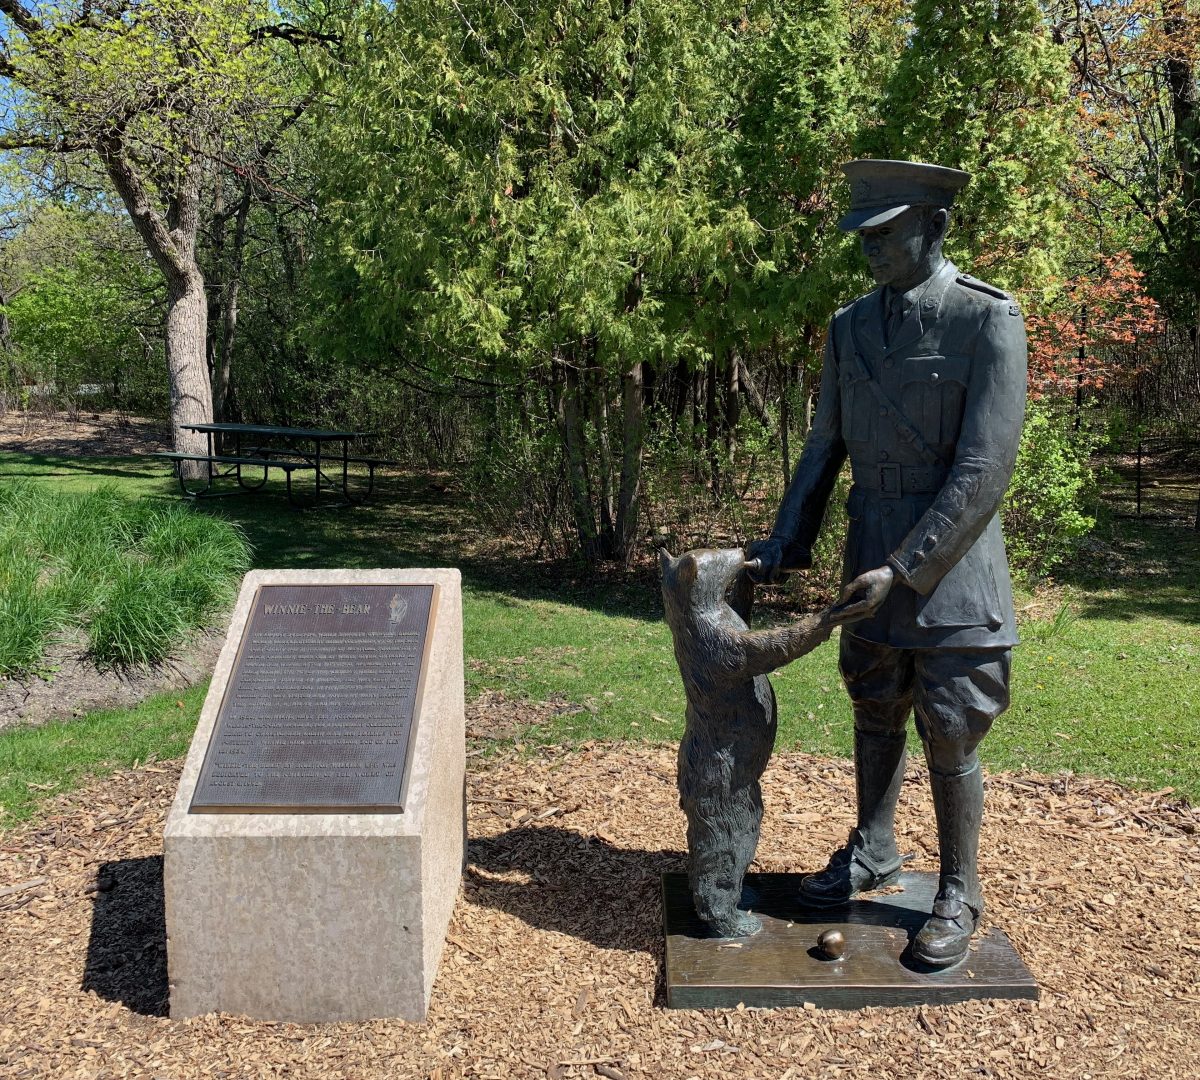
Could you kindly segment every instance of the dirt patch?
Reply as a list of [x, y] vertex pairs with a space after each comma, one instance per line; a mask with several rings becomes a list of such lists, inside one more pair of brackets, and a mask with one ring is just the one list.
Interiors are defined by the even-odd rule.
[[138, 669], [100, 668], [74, 643], [61, 643], [51, 648], [42, 662], [46, 677], [36, 676], [0, 678], [0, 730], [23, 724], [39, 724], [53, 719], [75, 717], [97, 709], [133, 706], [149, 695], [170, 690], [185, 689], [203, 680], [211, 674], [224, 640], [222, 631], [207, 630], [195, 633], [177, 649], [175, 655], [157, 664]]
[[48, 413], [11, 411], [0, 416], [0, 449], [35, 454], [74, 456], [130, 456], [171, 449], [170, 428], [165, 423], [112, 413], [82, 413], [74, 415], [60, 412]]
[[[178, 762], [129, 771], [52, 802], [41, 820], [0, 837], [0, 1072], [6, 1077], [209, 1077], [418, 1078], [761, 1077], [854, 1076], [1027, 1078], [1195, 1077], [1200, 1071], [1196, 978], [1200, 962], [1200, 850], [1197, 815], [1165, 794], [1132, 793], [1108, 782], [1021, 774], [992, 775], [988, 781], [983, 867], [991, 923], [1005, 929], [1041, 984], [1041, 1002], [983, 1002], [913, 1009], [671, 1011], [662, 1005], [659, 875], [683, 867], [684, 827], [674, 789], [674, 746], [589, 747], [477, 759], [469, 776], [470, 858], [426, 1023], [270, 1024], [219, 1014], [183, 1022], [167, 1019], [167, 974], [161, 874], [162, 826], [178, 780]], [[815, 868], [849, 828], [854, 786], [850, 763], [783, 753], [766, 775], [767, 816], [758, 867], [768, 871]], [[925, 776], [914, 766], [902, 793], [901, 846], [918, 853], [918, 869], [934, 868], [932, 813]]]
[[562, 715], [584, 711], [583, 707], [568, 701], [565, 697], [557, 695], [543, 702], [508, 697], [501, 691], [484, 691], [474, 702], [467, 704], [465, 716], [467, 738], [477, 744], [492, 741], [506, 741], [520, 738], [530, 729]]

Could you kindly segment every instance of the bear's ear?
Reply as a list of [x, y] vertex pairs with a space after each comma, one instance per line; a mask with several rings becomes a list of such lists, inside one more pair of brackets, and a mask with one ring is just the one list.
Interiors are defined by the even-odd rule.
[[665, 576], [671, 565], [674, 561], [674, 558], [665, 547], [658, 547], [658, 553], [660, 564], [660, 573]]
[[694, 585], [698, 575], [698, 564], [693, 552], [687, 552], [677, 560], [676, 577], [679, 582], [689, 588]]

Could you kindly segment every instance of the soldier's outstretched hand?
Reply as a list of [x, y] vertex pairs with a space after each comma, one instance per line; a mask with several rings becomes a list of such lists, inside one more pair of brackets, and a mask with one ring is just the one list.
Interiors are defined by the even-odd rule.
[[886, 565], [863, 573], [845, 586], [837, 604], [830, 611], [830, 619], [837, 624], [855, 621], [872, 616], [882, 606], [894, 582], [894, 572], [890, 566]]
[[751, 580], [757, 584], [771, 584], [777, 582], [781, 575], [781, 567], [783, 556], [783, 545], [778, 539], [769, 538], [752, 542], [746, 549], [747, 572]]

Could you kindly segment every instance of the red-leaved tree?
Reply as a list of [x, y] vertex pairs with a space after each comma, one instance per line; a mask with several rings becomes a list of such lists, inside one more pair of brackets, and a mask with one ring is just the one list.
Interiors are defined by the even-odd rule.
[[1030, 396], [1035, 398], [1050, 394], [1078, 393], [1137, 375], [1135, 368], [1128, 363], [1128, 346], [1157, 327], [1159, 319], [1158, 304], [1144, 289], [1142, 272], [1135, 267], [1129, 254], [1124, 252], [1102, 257], [1095, 272], [1070, 278], [1052, 300], [1037, 307], [1026, 316], [1030, 356]]

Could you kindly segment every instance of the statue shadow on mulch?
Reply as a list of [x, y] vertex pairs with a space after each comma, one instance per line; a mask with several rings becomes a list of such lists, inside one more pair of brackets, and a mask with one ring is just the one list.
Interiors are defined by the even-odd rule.
[[[474, 904], [506, 912], [537, 928], [569, 934], [599, 947], [645, 951], [658, 956], [663, 948], [661, 874], [686, 870], [686, 853], [668, 849], [654, 851], [616, 847], [602, 839], [562, 828], [524, 826], [491, 837], [470, 839], [463, 891]], [[499, 876], [516, 872], [523, 880], [510, 882]]]
[[99, 867], [82, 989], [93, 992], [104, 999], [119, 1002], [133, 1011], [147, 1016], [164, 1017], [169, 1014], [169, 1002], [162, 855], [105, 862]]
[[[661, 874], [686, 870], [686, 853], [668, 849], [653, 851], [617, 847], [601, 839], [565, 829], [550, 827], [517, 827], [497, 836], [470, 840], [463, 889], [473, 903], [510, 914], [535, 927], [569, 934], [602, 948], [640, 950], [658, 956], [662, 949]], [[99, 867], [82, 989], [147, 1016], [169, 1016], [169, 1003], [162, 856], [108, 861]], [[505, 881], [501, 875], [519, 873], [521, 881]]]

